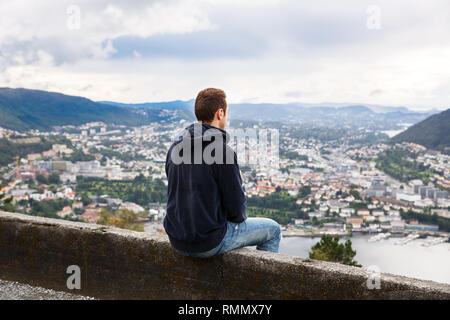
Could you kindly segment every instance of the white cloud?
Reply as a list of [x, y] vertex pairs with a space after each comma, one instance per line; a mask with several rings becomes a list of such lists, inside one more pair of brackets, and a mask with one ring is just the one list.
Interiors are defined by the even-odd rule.
[[96, 25], [97, 34], [101, 30], [110, 37], [115, 38], [121, 36], [129, 36], [148, 37], [157, 34], [185, 34], [203, 30], [208, 30], [214, 28], [205, 13], [195, 6], [192, 1], [184, 1], [176, 3], [168, 2], [156, 2], [142, 8], [122, 9], [115, 5], [109, 4], [101, 14], [100, 19], [90, 16], [91, 21], [100, 21]]
[[[112, 4], [107, 1], [81, 1], [76, 5], [68, 4], [59, 0], [53, 0], [34, 2], [18, 0], [13, 2], [5, 1], [0, 2], [0, 47], [7, 51], [10, 49], [15, 51], [19, 46], [22, 50], [37, 51], [36, 47], [46, 47], [47, 51], [53, 51], [62, 62], [80, 59], [88, 57], [95, 58], [107, 58], [115, 51], [111, 40], [124, 36], [148, 37], [159, 34], [187, 34], [203, 30], [210, 30], [215, 27], [208, 19], [207, 15], [196, 6], [194, 1], [138, 1], [130, 2], [125, 5]], [[80, 28], [69, 28], [76, 14], [80, 19]], [[79, 8], [75, 12], [67, 8]]]
[[[82, 0], [77, 3], [80, 9], [80, 28], [71, 30], [67, 26], [69, 2], [58, 0], [34, 2], [19, 0], [10, 2], [0, 1], [0, 86], [39, 88], [86, 96], [93, 99], [135, 102], [193, 98], [202, 87], [215, 86], [225, 89], [231, 101], [284, 102], [299, 100], [306, 102], [358, 102], [419, 107], [448, 107], [450, 59], [450, 25], [448, 1], [438, 0], [428, 3], [400, 0], [394, 2], [383, 0], [377, 1], [381, 16], [381, 29], [376, 31], [366, 29], [366, 8], [373, 2], [356, 0], [303, 2], [295, 1], [230, 1], [226, 0], [154, 1], [136, 0], [132, 1]], [[130, 47], [128, 56], [117, 43], [118, 39], [139, 39], [129, 44], [139, 43], [140, 47]], [[151, 54], [155, 45], [164, 46], [156, 55]], [[183, 44], [172, 48], [174, 43]]]

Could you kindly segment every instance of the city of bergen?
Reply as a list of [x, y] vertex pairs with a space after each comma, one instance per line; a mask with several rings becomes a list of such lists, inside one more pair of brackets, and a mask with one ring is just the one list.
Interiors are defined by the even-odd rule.
[[[419, 300], [450, 300], [450, 5], [448, 0], [423, 1], [295, 0], [135, 0], [121, 1], [99, 0], [0, 1], [0, 304], [8, 300], [96, 300], [75, 302], [80, 305], [99, 305], [101, 311], [136, 313], [135, 306], [142, 306], [145, 316], [187, 319], [220, 319], [254, 317], [279, 320], [282, 310], [295, 317], [327, 311], [333, 317], [352, 314], [358, 300], [416, 300], [407, 306], [390, 308], [405, 317], [405, 311], [436, 310], [415, 302]], [[115, 302], [105, 307], [98, 300], [142, 300], [128, 309]], [[387, 309], [365, 305], [358, 316], [385, 314]], [[90, 314], [72, 305], [63, 312]], [[31, 309], [12, 304], [13, 314]], [[50, 314], [61, 315], [49, 302]]]
[[[412, 142], [396, 142], [383, 132], [401, 128], [398, 132], [404, 131], [403, 123], [387, 123], [383, 120], [373, 121], [366, 125], [361, 121], [356, 124], [346, 123], [324, 126], [306, 121], [274, 121], [239, 119], [239, 114], [233, 114], [228, 131], [254, 132], [238, 152], [244, 188], [247, 196], [247, 216], [271, 218], [281, 224], [283, 237], [280, 248], [281, 253], [308, 258], [312, 246], [324, 235], [339, 236], [341, 242], [350, 239], [356, 248], [356, 259], [364, 267], [375, 266], [385, 272], [450, 283], [450, 278], [445, 266], [449, 264], [450, 204], [448, 193], [450, 186], [450, 166], [448, 150], [433, 150]], [[16, 130], [1, 128], [1, 190], [3, 197], [2, 210], [38, 216], [101, 224], [139, 231], [164, 233], [163, 221], [167, 196], [167, 180], [165, 172], [165, 162], [167, 151], [175, 136], [192, 122], [193, 115], [180, 114], [178, 109], [164, 109], [163, 103], [158, 112], [165, 115], [138, 126], [117, 124], [98, 121], [74, 125], [60, 125], [44, 129]], [[248, 163], [249, 151], [259, 148], [258, 141], [265, 129], [278, 132], [277, 152], [266, 152], [265, 157], [257, 157], [253, 163]], [[403, 262], [410, 255], [418, 259], [413, 265]], [[146, 112], [139, 108], [133, 112]], [[426, 258], [427, 264], [420, 263]]]

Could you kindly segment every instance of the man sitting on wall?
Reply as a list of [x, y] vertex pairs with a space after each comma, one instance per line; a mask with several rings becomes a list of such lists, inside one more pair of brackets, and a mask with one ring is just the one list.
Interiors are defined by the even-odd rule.
[[246, 218], [246, 201], [236, 154], [227, 144], [228, 136], [225, 130], [228, 111], [225, 92], [219, 89], [209, 88], [199, 92], [195, 102], [195, 112], [198, 122], [187, 127], [182, 135], [173, 143], [168, 152], [166, 160], [166, 173], [168, 180], [168, 192], [167, 213], [164, 219], [164, 227], [175, 250], [186, 256], [206, 258], [237, 248], [247, 246], [255, 246], [259, 250], [277, 252], [281, 236], [280, 226], [275, 221], [265, 218]]

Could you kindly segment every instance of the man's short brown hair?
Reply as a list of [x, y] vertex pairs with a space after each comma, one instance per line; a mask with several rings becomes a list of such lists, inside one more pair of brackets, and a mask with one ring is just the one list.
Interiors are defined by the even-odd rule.
[[225, 114], [227, 110], [226, 95], [224, 91], [220, 89], [212, 88], [208, 88], [199, 92], [196, 99], [195, 104], [195, 113], [197, 120], [208, 123], [212, 121], [217, 110], [223, 108]]

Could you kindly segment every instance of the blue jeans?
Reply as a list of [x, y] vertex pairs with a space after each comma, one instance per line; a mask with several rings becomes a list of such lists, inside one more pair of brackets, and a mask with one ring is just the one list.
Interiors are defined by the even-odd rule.
[[216, 247], [208, 251], [199, 253], [190, 253], [174, 249], [182, 255], [201, 258], [207, 258], [238, 248], [249, 246], [256, 246], [257, 251], [258, 250], [274, 252], [278, 252], [279, 244], [281, 237], [281, 230], [279, 224], [272, 219], [264, 218], [247, 218], [244, 222], [240, 223], [227, 222], [227, 231], [221, 243]]

